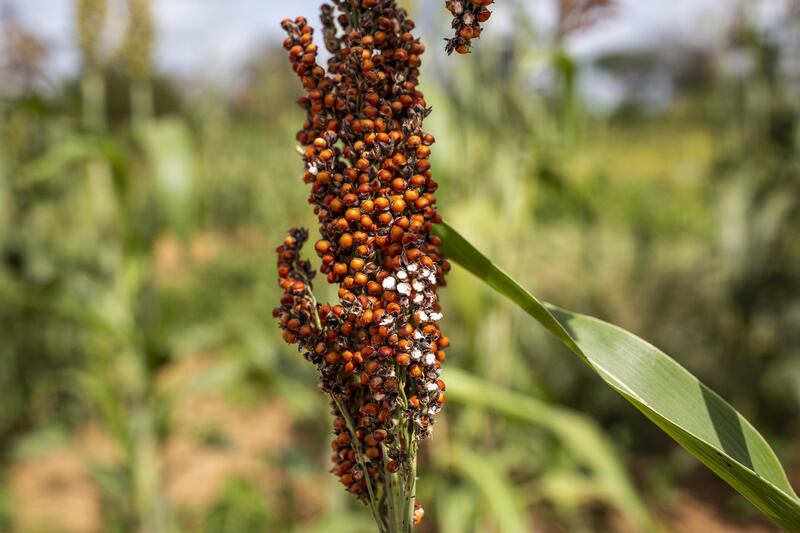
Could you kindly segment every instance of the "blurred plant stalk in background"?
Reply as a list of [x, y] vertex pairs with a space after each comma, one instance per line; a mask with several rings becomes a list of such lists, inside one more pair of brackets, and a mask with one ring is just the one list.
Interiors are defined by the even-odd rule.
[[107, 0], [76, 0], [75, 7], [77, 35], [82, 64], [81, 90], [84, 128], [87, 132], [98, 133], [105, 129], [105, 119], [106, 89], [104, 76], [102, 70], [101, 42], [107, 14]]
[[131, 113], [134, 123], [145, 123], [153, 117], [154, 109], [153, 105], [152, 68], [152, 55], [154, 36], [154, 23], [149, 0], [128, 0], [128, 11], [129, 17], [123, 49], [123, 55], [131, 80]]
[[[170, 530], [169, 503], [165, 493], [162, 454], [162, 438], [159, 434], [159, 413], [168, 409], [154, 387], [159, 361], [151, 351], [152, 341], [148, 337], [149, 304], [154, 282], [154, 236], [140, 233], [138, 219], [140, 212], [137, 203], [145, 199], [131, 195], [155, 188], [156, 173], [149, 173], [144, 183], [115, 185], [108, 150], [102, 136], [107, 129], [105, 84], [101, 48], [108, 8], [106, 0], [76, 0], [78, 36], [83, 65], [81, 86], [84, 126], [91, 149], [85, 163], [90, 202], [97, 222], [114, 236], [114, 240], [118, 245], [109, 278], [111, 314], [99, 319], [108, 322], [109, 329], [119, 334], [117, 349], [97, 358], [98, 367], [91, 374], [118, 376], [116, 380], [96, 380], [90, 375], [85, 378], [93, 381], [94, 401], [123, 454], [122, 475], [129, 485], [118, 497], [130, 499], [131, 522], [139, 531], [159, 533]], [[153, 35], [148, 0], [132, 0], [129, 4], [129, 23], [123, 54], [131, 79], [131, 122], [138, 128], [147, 128], [153, 114], [149, 76]]]

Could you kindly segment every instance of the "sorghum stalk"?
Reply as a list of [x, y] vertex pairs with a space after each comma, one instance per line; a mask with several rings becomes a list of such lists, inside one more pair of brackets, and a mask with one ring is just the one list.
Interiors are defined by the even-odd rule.
[[107, 0], [76, 0], [75, 8], [78, 43], [81, 54], [83, 72], [81, 80], [82, 112], [83, 124], [87, 131], [94, 133], [101, 131], [105, 128], [105, 84], [100, 57], [100, 41], [106, 21], [107, 9]]
[[450, 266], [438, 251], [439, 239], [431, 234], [431, 225], [442, 220], [434, 208], [437, 183], [432, 179], [429, 159], [434, 138], [422, 130], [423, 119], [431, 112], [417, 86], [424, 45], [412, 35], [414, 24], [394, 0], [338, 0], [322, 6], [321, 19], [325, 44], [331, 55], [326, 69], [317, 63], [313, 31], [304, 18], [282, 21], [288, 36], [283, 44], [307, 94], [298, 101], [308, 116], [297, 137], [305, 164], [304, 181], [312, 186], [309, 200], [319, 218], [321, 239], [314, 245], [328, 282], [339, 284], [339, 304], [318, 304], [312, 292], [313, 271], [309, 261], [300, 258], [300, 251], [309, 234], [305, 229], [293, 229], [278, 250], [279, 283], [285, 292], [276, 311], [286, 342], [298, 344], [305, 357], [317, 366], [321, 389], [331, 397], [334, 418], [333, 471], [345, 487], [369, 506], [381, 532], [408, 532], [425, 514], [415, 499], [418, 440], [430, 435], [433, 419], [445, 401], [445, 384], [439, 375], [449, 341], [436, 326], [441, 317], [437, 293]]
[[132, 123], [138, 124], [152, 118], [154, 105], [153, 98], [152, 73], [152, 53], [154, 42], [155, 30], [150, 0], [128, 0], [128, 11], [129, 19], [122, 52], [126, 63], [131, 84], [130, 91]]

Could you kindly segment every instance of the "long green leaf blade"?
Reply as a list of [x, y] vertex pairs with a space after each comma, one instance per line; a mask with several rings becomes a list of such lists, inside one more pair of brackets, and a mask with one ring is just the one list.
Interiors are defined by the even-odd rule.
[[608, 384], [687, 450], [695, 456], [775, 522], [788, 531], [800, 531], [800, 503], [777, 457], [766, 441], [745, 418], [724, 400], [704, 385], [698, 379], [659, 349], [623, 329], [594, 318], [570, 312], [541, 302], [499, 268], [447, 224], [436, 226], [436, 233], [443, 239], [443, 251], [453, 261], [466, 269], [497, 291], [510, 299], [554, 334], [572, 351], [579, 356]]
[[498, 530], [502, 533], [522, 533], [526, 531], [524, 514], [508, 478], [492, 466], [486, 457], [460, 445], [454, 445], [450, 451], [450, 459], [452, 467], [460, 471], [482, 494], [497, 522]]
[[604, 492], [604, 496], [618, 507], [619, 512], [631, 519], [639, 531], [653, 531], [654, 527], [646, 508], [629, 479], [626, 471], [618, 459], [610, 440], [593, 421], [573, 411], [560, 407], [550, 405], [538, 399], [497, 386], [474, 377], [462, 370], [450, 367], [447, 371], [447, 400], [488, 408], [507, 417], [531, 423], [550, 431], [571, 454], [584, 466], [589, 468]]

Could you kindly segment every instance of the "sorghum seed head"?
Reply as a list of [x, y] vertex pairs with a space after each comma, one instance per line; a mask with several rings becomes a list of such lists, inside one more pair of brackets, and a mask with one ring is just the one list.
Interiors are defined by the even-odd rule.
[[[400, 471], [409, 459], [400, 447], [400, 431], [408, 431], [413, 439], [427, 437], [444, 397], [440, 377], [443, 350], [449, 343], [436, 325], [440, 317], [437, 291], [450, 267], [439, 251], [440, 240], [430, 234], [432, 224], [442, 221], [435, 209], [436, 182], [431, 179], [430, 158], [434, 137], [423, 131], [423, 121], [430, 111], [417, 85], [424, 47], [413, 34], [414, 24], [394, 0], [335, 1], [321, 7], [322, 34], [331, 56], [326, 68], [317, 63], [318, 48], [313, 41], [313, 30], [303, 17], [281, 22], [288, 36], [283, 45], [306, 93], [297, 103], [306, 111], [306, 120], [296, 136], [305, 165], [303, 180], [312, 187], [309, 200], [318, 216], [321, 239], [313, 245], [320, 259], [320, 271], [330, 283], [339, 283], [338, 305], [319, 304], [312, 295], [314, 273], [309, 262], [300, 258], [300, 250], [309, 235], [305, 230], [293, 230], [278, 250], [279, 283], [284, 293], [275, 312], [287, 342], [295, 343], [318, 370], [321, 389], [334, 399], [333, 472], [351, 493], [366, 500], [368, 483], [379, 483], [381, 475]], [[447, 6], [461, 22], [456, 31], [476, 38], [487, 1], [449, 0]]]
[[453, 17], [452, 24], [454, 31], [454, 37], [446, 40], [446, 50], [449, 55], [454, 51], [460, 54], [470, 53], [471, 48], [471, 40], [479, 38], [482, 30], [481, 23], [486, 22], [492, 14], [486, 7], [494, 3], [494, 0], [448, 0], [444, 3]]

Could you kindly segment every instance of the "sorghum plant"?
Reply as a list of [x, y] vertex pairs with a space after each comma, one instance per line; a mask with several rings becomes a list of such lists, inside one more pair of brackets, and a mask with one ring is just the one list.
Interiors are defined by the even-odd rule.
[[405, 532], [425, 514], [415, 498], [417, 443], [430, 434], [433, 421], [445, 401], [445, 384], [439, 374], [449, 341], [439, 330], [440, 311], [436, 288], [442, 285], [450, 264], [438, 253], [439, 239], [431, 234], [431, 225], [442, 220], [434, 208], [437, 183], [432, 179], [429, 158], [434, 138], [421, 128], [430, 110], [417, 86], [424, 45], [412, 34], [415, 24], [393, 0], [334, 0], [333, 5], [322, 5], [321, 14], [324, 42], [331, 55], [326, 69], [318, 63], [313, 31], [304, 18], [282, 21], [288, 36], [283, 44], [307, 94], [298, 100], [308, 116], [297, 137], [305, 164], [304, 181], [312, 186], [309, 200], [319, 218], [321, 238], [314, 246], [328, 282], [339, 284], [339, 304], [318, 304], [312, 292], [313, 267], [299, 256], [309, 232], [294, 228], [277, 251], [279, 275], [284, 294], [275, 312], [287, 342], [296, 344], [318, 370], [321, 389], [331, 397], [334, 417], [333, 472], [350, 492], [368, 504], [382, 532]]
[[480, 24], [488, 20], [492, 14], [486, 7], [494, 3], [494, 0], [446, 0], [445, 5], [453, 16], [452, 26], [455, 31], [455, 36], [447, 40], [446, 49], [448, 55], [455, 51], [461, 54], [469, 53], [471, 49], [471, 40], [479, 38], [482, 30]]
[[122, 51], [122, 55], [126, 64], [131, 83], [130, 93], [133, 124], [152, 117], [153, 113], [152, 62], [152, 54], [155, 36], [155, 28], [150, 0], [128, 0], [129, 21]]
[[108, 0], [76, 0], [75, 9], [78, 43], [81, 54], [82, 64], [81, 90], [83, 123], [87, 131], [97, 133], [105, 128], [105, 81], [102, 69], [103, 60], [101, 50], [101, 40], [107, 18], [108, 6]]
[[[393, 0], [333, 0], [321, 7], [324, 42], [331, 56], [326, 69], [318, 64], [313, 32], [305, 19], [284, 20], [286, 50], [307, 94], [298, 101], [308, 115], [297, 137], [305, 164], [304, 181], [311, 185], [310, 202], [319, 218], [321, 239], [314, 245], [329, 283], [339, 284], [338, 304], [318, 304], [312, 291], [313, 269], [299, 254], [309, 235], [305, 229], [292, 229], [278, 250], [279, 284], [285, 291], [275, 312], [288, 343], [296, 343], [318, 370], [321, 389], [330, 396], [334, 416], [333, 471], [349, 491], [369, 505], [381, 533], [408, 533], [424, 514], [416, 499], [416, 460], [419, 441], [430, 434], [433, 420], [444, 402], [445, 383], [439, 377], [448, 342], [436, 325], [441, 317], [436, 288], [442, 285], [449, 265], [439, 252], [440, 240], [430, 232], [441, 219], [434, 208], [436, 184], [431, 178], [429, 157], [434, 138], [421, 129], [429, 110], [417, 86], [423, 46], [413, 35], [414, 24]], [[598, 320], [546, 307], [445, 223], [436, 232], [446, 236], [448, 254], [468, 270], [529, 313], [593, 369], [610, 386], [785, 529], [800, 532], [800, 504], [778, 460], [763, 438], [731, 407], [661, 351], [624, 330]], [[471, 39], [478, 37], [492, 0], [448, 0], [457, 35], [447, 43], [447, 52], [468, 53]], [[564, 1], [560, 4], [564, 28], [571, 13], [588, 13], [613, 0]], [[749, 448], [742, 452], [741, 441], [746, 438]], [[646, 512], [639, 519], [648, 528]], [[718, 429], [736, 427], [733, 433]]]

